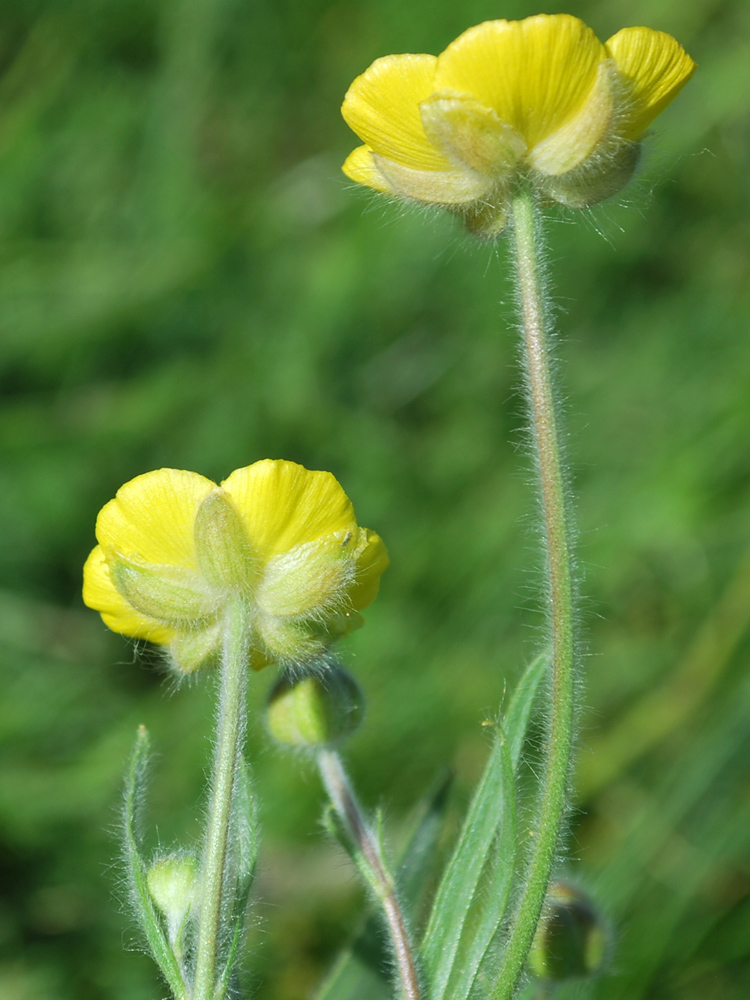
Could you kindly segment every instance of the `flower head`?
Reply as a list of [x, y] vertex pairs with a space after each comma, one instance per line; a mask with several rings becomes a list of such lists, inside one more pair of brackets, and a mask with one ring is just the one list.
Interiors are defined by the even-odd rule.
[[346, 121], [365, 143], [350, 154], [342, 169], [353, 180], [382, 193], [457, 210], [478, 235], [493, 236], [505, 226], [513, 184], [525, 176], [543, 198], [579, 208], [590, 206], [621, 189], [633, 174], [640, 152], [639, 141], [652, 120], [671, 102], [695, 70], [694, 62], [671, 36], [641, 26], [623, 29], [603, 44], [582, 21], [568, 14], [532, 16], [521, 21], [490, 20], [465, 31], [438, 56], [419, 54], [392, 55], [377, 59], [349, 88], [341, 110]]
[[258, 670], [272, 662], [303, 662], [323, 654], [333, 641], [361, 625], [359, 612], [374, 600], [389, 557], [379, 536], [357, 525], [351, 502], [331, 473], [310, 471], [292, 462], [264, 460], [232, 473], [220, 486], [193, 472], [165, 469], [147, 473], [125, 484], [99, 514], [96, 527], [97, 542], [84, 567], [83, 599], [114, 632], [168, 646], [177, 667], [187, 673], [214, 662], [221, 643], [223, 613], [229, 600], [244, 599], [252, 620], [251, 666]]

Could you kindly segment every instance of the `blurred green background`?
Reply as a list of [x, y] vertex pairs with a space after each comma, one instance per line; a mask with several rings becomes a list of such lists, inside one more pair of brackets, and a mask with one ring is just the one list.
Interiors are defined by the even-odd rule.
[[[454, 220], [391, 207], [348, 185], [338, 166], [356, 142], [337, 112], [348, 83], [379, 54], [439, 50], [465, 28], [486, 18], [537, 13], [527, 0], [405, 3], [389, 0], [5, 0], [0, 15], [0, 449], [1, 568], [0, 993], [4, 1000], [150, 1000], [164, 993], [121, 902], [116, 838], [123, 766], [138, 723], [148, 724], [156, 746], [151, 822], [165, 846], [195, 836], [213, 712], [211, 677], [174, 689], [153, 654], [111, 634], [80, 602], [80, 575], [99, 509], [130, 477], [165, 464], [218, 478], [261, 457], [283, 457], [335, 472], [352, 498], [361, 523], [382, 533], [393, 557], [379, 599], [344, 654], [369, 694], [369, 720], [350, 745], [350, 763], [367, 804], [382, 804], [396, 835], [419, 796], [447, 766], [456, 772], [455, 802], [464, 802], [487, 751], [481, 721], [494, 711], [539, 640], [535, 551], [506, 251], [472, 243]], [[607, 976], [570, 994], [607, 1000], [744, 998], [750, 995], [750, 238], [750, 7], [740, 0], [596, 0], [545, 7], [580, 15], [605, 39], [624, 25], [644, 23], [674, 33], [700, 64], [696, 78], [656, 124], [639, 177], [620, 198], [578, 218], [552, 212], [549, 227], [579, 522], [588, 657], [570, 872], [593, 892], [613, 929], [613, 956]], [[319, 830], [320, 795], [314, 773], [270, 746], [258, 714], [273, 671], [253, 679], [249, 748], [262, 801], [264, 848], [249, 945], [249, 988], [262, 1000], [302, 1000], [323, 976], [362, 902], [350, 869]]]

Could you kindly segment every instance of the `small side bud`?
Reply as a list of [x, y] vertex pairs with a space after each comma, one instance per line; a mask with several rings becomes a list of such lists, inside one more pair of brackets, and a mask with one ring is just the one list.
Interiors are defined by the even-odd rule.
[[198, 883], [198, 861], [193, 855], [184, 853], [175, 853], [156, 860], [149, 869], [147, 876], [148, 889], [154, 902], [166, 919], [170, 942], [174, 945], [178, 939], [191, 908], [196, 900]]
[[556, 881], [551, 884], [529, 957], [529, 969], [537, 978], [553, 981], [593, 975], [600, 970], [604, 962], [606, 947], [606, 936], [603, 924], [590, 899], [582, 891], [562, 881]]
[[267, 723], [272, 736], [280, 743], [288, 746], [318, 749], [333, 745], [352, 734], [361, 723], [364, 713], [363, 693], [350, 674], [337, 665], [326, 664], [322, 669], [314, 667], [302, 674], [297, 670], [289, 670], [284, 673], [270, 694], [267, 711]]

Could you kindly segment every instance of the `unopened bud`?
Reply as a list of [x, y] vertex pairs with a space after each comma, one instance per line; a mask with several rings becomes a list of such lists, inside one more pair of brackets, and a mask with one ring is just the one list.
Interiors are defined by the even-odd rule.
[[364, 714], [363, 697], [359, 687], [350, 674], [336, 664], [326, 664], [322, 667], [315, 667], [302, 674], [298, 669], [285, 672], [272, 690], [269, 700], [267, 714], [268, 727], [273, 737], [282, 744], [297, 747], [321, 748], [335, 744], [353, 733], [361, 723]]
[[583, 892], [567, 883], [556, 881], [551, 884], [529, 957], [530, 971], [539, 978], [554, 981], [592, 975], [600, 970], [604, 961], [606, 949], [606, 936], [602, 922], [591, 901]]
[[176, 853], [161, 858], [154, 862], [149, 869], [147, 876], [148, 889], [157, 907], [166, 918], [170, 940], [174, 941], [178, 937], [191, 908], [196, 899], [198, 882], [198, 861], [192, 854]]

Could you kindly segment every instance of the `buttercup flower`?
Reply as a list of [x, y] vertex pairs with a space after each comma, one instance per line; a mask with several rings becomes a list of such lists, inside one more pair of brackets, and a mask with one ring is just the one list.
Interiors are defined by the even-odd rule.
[[624, 28], [603, 44], [582, 21], [568, 14], [532, 16], [521, 21], [492, 20], [466, 30], [439, 55], [409, 54], [381, 57], [350, 85], [341, 110], [346, 122], [365, 143], [350, 154], [342, 168], [349, 178], [380, 192], [458, 211], [477, 235], [493, 237], [506, 225], [514, 182], [525, 177], [543, 199], [578, 208], [588, 207], [620, 190], [632, 176], [640, 153], [639, 141], [653, 119], [671, 102], [693, 73], [696, 65], [671, 35], [643, 27]]
[[125, 484], [99, 514], [96, 527], [97, 542], [84, 567], [83, 601], [98, 612], [113, 631], [167, 646], [177, 667], [185, 673], [214, 663], [220, 648], [222, 614], [230, 599], [246, 601], [252, 630], [250, 661], [256, 671], [274, 661], [294, 663], [321, 656], [333, 641], [361, 625], [359, 612], [374, 600], [389, 557], [379, 536], [357, 525], [351, 502], [331, 473], [310, 471], [292, 462], [264, 460], [232, 473], [220, 486], [193, 472], [165, 469], [144, 474]]

